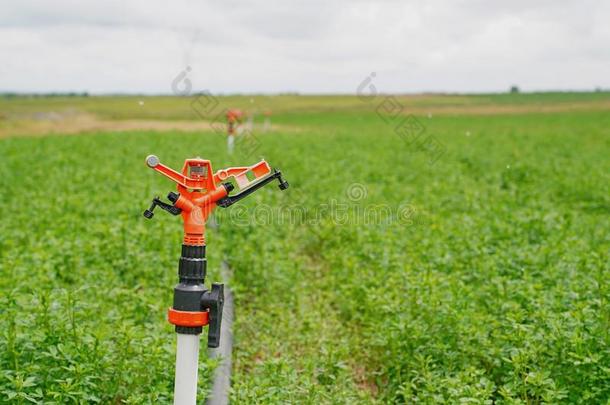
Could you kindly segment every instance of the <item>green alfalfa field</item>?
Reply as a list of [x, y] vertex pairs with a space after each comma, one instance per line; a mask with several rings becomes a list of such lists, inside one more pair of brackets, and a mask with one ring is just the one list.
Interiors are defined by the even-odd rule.
[[[226, 260], [233, 269], [229, 282], [237, 299], [231, 400], [235, 403], [385, 403], [608, 404], [610, 399], [610, 93], [547, 94], [397, 97], [401, 111], [388, 110], [386, 97], [251, 96], [219, 98], [222, 106], [273, 111], [271, 132], [261, 132], [262, 114], [257, 116], [252, 136], [228, 156], [224, 137], [207, 124], [214, 118], [193, 111], [193, 97], [4, 98], [0, 106], [0, 403], [169, 403], [172, 397], [175, 335], [166, 318], [176, 277], [182, 229], [180, 220], [160, 212], [150, 222], [141, 215], [153, 196], [173, 191], [174, 185], [146, 167], [143, 158], [153, 153], [171, 167], [180, 168], [185, 158], [199, 156], [212, 160], [215, 168], [253, 164], [261, 157], [282, 170], [292, 187], [285, 192], [269, 186], [238, 205], [216, 213], [217, 228], [207, 230], [209, 282], [219, 280], [221, 261]], [[408, 118], [429, 142], [423, 146], [395, 132], [396, 119]], [[201, 350], [199, 398], [204, 398], [215, 365]], [[159, 123], [175, 122], [176, 130]]]

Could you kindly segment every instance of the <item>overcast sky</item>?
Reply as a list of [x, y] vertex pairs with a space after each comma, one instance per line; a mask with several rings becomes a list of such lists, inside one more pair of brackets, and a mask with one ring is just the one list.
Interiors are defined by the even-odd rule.
[[472, 92], [505, 91], [513, 83], [525, 90], [610, 88], [610, 0], [521, 0], [501, 1], [479, 0], [332, 0], [176, 1], [141, 0], [67, 1], [0, 0], [0, 91], [62, 91], [172, 93], [172, 80], [189, 65], [193, 90], [208, 90], [216, 93], [249, 92], [354, 93], [359, 84], [372, 72], [376, 72], [375, 87], [384, 92], [418, 92], [429, 91]]

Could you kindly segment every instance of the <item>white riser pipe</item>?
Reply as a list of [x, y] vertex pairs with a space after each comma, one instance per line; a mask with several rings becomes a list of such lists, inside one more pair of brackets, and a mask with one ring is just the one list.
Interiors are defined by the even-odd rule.
[[175, 375], [174, 398], [174, 405], [196, 405], [198, 373], [198, 363], [200, 335], [177, 334], [176, 366]]
[[231, 154], [233, 153], [234, 145], [234, 135], [228, 135], [227, 140], [228, 153]]

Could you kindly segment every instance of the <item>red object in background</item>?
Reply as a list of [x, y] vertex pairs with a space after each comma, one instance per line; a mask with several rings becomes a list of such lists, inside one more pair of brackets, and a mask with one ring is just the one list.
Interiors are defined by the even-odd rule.
[[241, 110], [237, 109], [229, 109], [228, 111], [227, 109], [226, 117], [228, 126], [227, 131], [228, 129], [228, 135], [232, 135], [235, 131], [235, 129], [236, 125], [240, 124], [244, 116], [243, 112]]

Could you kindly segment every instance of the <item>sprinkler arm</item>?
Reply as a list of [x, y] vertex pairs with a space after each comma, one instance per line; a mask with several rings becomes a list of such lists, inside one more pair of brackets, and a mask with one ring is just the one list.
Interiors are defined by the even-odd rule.
[[234, 195], [225, 197], [216, 202], [219, 207], [227, 208], [235, 203], [251, 194], [255, 191], [261, 188], [272, 181], [278, 178], [280, 190], [284, 190], [288, 188], [289, 183], [282, 178], [281, 171], [273, 169], [273, 172], [248, 187], [244, 189], [239, 193]]
[[184, 174], [180, 173], [165, 165], [160, 162], [157, 156], [153, 155], [149, 155], [146, 159], [147, 166], [167, 177], [179, 185], [185, 188], [198, 188], [201, 186], [201, 182], [196, 179], [188, 177]]
[[[146, 210], [144, 211], [144, 215], [147, 219], [151, 219], [154, 215], [153, 210], [158, 206], [164, 210], [168, 212], [173, 215], [179, 215], [182, 211], [181, 209], [174, 206], [161, 201], [158, 196], [153, 198], [151, 206]], [[170, 195], [172, 194], [174, 193], [170, 193]]]

